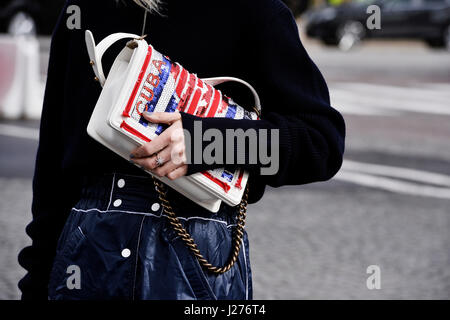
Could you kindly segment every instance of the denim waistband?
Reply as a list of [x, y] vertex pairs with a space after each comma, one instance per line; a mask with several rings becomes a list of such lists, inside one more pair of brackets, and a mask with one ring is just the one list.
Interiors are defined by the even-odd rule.
[[[83, 177], [83, 186], [80, 200], [74, 208], [82, 210], [116, 211], [159, 215], [163, 214], [163, 209], [152, 177], [148, 175], [141, 176], [118, 173], [112, 173], [99, 176], [91, 176]], [[217, 213], [213, 213], [201, 207], [167, 186], [167, 196], [173, 209], [177, 216], [182, 217], [187, 217], [194, 216], [219, 219], [228, 223], [234, 223], [235, 219], [236, 207], [231, 207], [223, 203]]]

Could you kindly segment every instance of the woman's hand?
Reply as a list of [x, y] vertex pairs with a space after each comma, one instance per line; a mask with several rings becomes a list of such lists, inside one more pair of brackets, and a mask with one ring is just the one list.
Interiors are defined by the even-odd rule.
[[187, 174], [184, 136], [181, 115], [179, 112], [170, 113], [164, 112], [160, 112], [150, 113], [144, 112], [143, 115], [145, 119], [153, 123], [166, 124], [169, 126], [163, 133], [152, 141], [145, 144], [137, 148], [131, 153], [130, 157], [132, 161], [145, 169], [150, 171], [160, 177], [166, 176], [169, 180], [174, 180]]

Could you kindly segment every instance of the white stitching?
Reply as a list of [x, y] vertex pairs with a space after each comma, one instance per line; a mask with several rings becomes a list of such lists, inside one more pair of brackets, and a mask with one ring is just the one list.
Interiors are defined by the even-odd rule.
[[[161, 215], [156, 215], [151, 213], [143, 212], [126, 211], [122, 210], [108, 210], [104, 211], [96, 208], [86, 209], [71, 208], [75, 211], [87, 213], [90, 211], [96, 211], [100, 213], [115, 212], [119, 213], [123, 213], [148, 216], [160, 218], [161, 217], [167, 217], [169, 216], [163, 214]], [[236, 224], [232, 224], [228, 225], [227, 222], [220, 220], [207, 218], [199, 217], [177, 217], [181, 220], [186, 220], [197, 219], [216, 222], [224, 224], [228, 227], [236, 226]]]
[[242, 241], [242, 245], [244, 260], [245, 267], [246, 281], [246, 296], [245, 300], [249, 300], [248, 295], [249, 284], [248, 277], [248, 271], [246, 255], [246, 249], [245, 244], [243, 238]]
[[87, 213], [91, 211], [96, 211], [100, 213], [116, 212], [120, 212], [130, 214], [142, 215], [156, 217], [160, 217], [160, 216], [149, 213], [141, 212], [135, 212], [119, 210], [102, 210], [95, 208], [88, 209], [84, 209], [72, 208], [74, 211]]
[[109, 209], [111, 204], [113, 191], [114, 191], [115, 178], [116, 174], [114, 172], [113, 176], [111, 189], [110, 193], [110, 197], [109, 202], [107, 208], [108, 211]]

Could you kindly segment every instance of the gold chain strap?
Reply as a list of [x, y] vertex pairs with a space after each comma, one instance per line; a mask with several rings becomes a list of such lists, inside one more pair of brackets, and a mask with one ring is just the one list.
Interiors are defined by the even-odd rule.
[[222, 267], [217, 267], [210, 264], [199, 251], [197, 245], [182, 224], [174, 212], [167, 198], [167, 191], [163, 183], [153, 178], [156, 189], [159, 194], [159, 198], [162, 203], [163, 209], [172, 227], [197, 259], [201, 266], [208, 271], [215, 274], [222, 274], [231, 269], [237, 260], [241, 248], [241, 244], [243, 236], [248, 202], [248, 185], [245, 191], [243, 198], [239, 206], [239, 212], [233, 238], [233, 249], [228, 264]]

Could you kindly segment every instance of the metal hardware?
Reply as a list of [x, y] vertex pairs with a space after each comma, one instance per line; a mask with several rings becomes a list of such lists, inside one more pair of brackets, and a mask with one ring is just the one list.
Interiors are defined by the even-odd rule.
[[132, 40], [128, 42], [127, 42], [126, 46], [129, 48], [134, 50], [135, 49], [138, 47], [138, 44], [136, 40]]
[[257, 114], [258, 118], [261, 118], [261, 112], [255, 105], [253, 108], [253, 111]]
[[145, 39], [147, 36], [147, 34], [146, 34], [144, 35], [143, 35], [135, 39], [136, 40], [138, 41], [141, 40]]

